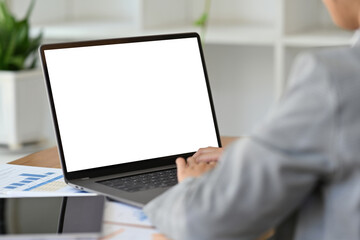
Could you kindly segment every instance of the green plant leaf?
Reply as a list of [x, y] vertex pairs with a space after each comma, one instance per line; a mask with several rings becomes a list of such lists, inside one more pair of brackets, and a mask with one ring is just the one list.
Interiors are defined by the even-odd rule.
[[31, 14], [33, 10], [35, 4], [35, 0], [32, 0], [25, 16], [25, 20], [29, 20]]
[[196, 27], [197, 26], [204, 27], [206, 25], [208, 17], [208, 14], [207, 13], [203, 13], [195, 22]]
[[5, 21], [5, 19], [9, 18], [9, 12], [6, 5], [4, 1], [0, 1], [0, 21]]
[[[16, 41], [16, 36], [15, 32], [12, 34], [10, 34], [9, 41], [8, 40], [7, 46], [4, 53], [4, 62], [5, 66], [9, 65], [10, 61], [11, 63], [11, 58], [13, 57], [15, 53]], [[9, 69], [7, 70], [11, 70], [13, 69]]]
[[3, 67], [3, 59], [2, 58], [4, 49], [3, 48], [1, 44], [0, 45], [0, 69], [4, 68]]
[[17, 54], [21, 54], [21, 52], [26, 52], [28, 48], [30, 39], [29, 38], [29, 27], [27, 22], [25, 21], [22, 21], [18, 22], [16, 27], [18, 33], [16, 39], [16, 47], [17, 45], [16, 52]]
[[0, 10], [0, 24], [7, 28], [7, 29], [11, 29], [14, 25], [15, 21], [16, 22], [14, 17], [11, 14], [7, 6], [4, 1], [1, 1]]
[[11, 56], [13, 57], [9, 60], [8, 65], [9, 63], [9, 67], [10, 69], [8, 70], [13, 70], [15, 71], [20, 70], [24, 68], [24, 58], [21, 56]]
[[28, 8], [25, 18], [21, 20], [17, 20], [10, 11], [4, 0], [0, 0], [0, 70], [20, 70], [34, 67], [36, 62], [37, 50], [41, 43], [43, 37], [42, 32], [33, 38], [30, 36], [30, 32], [29, 19], [32, 12], [34, 8], [35, 0], [32, 0]]

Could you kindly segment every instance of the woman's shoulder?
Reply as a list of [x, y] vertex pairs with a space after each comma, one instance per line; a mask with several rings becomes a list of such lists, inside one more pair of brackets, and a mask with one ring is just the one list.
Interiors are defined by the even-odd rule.
[[352, 70], [351, 67], [358, 70], [360, 61], [360, 47], [349, 47], [343, 46], [345, 47], [334, 47], [330, 48], [318, 49], [314, 51], [304, 53], [305, 56], [315, 63], [335, 71], [343, 71], [341, 70], [347, 71]]
[[311, 51], [307, 51], [299, 54], [295, 61], [293, 70], [299, 74], [304, 74], [304, 71], [308, 71], [315, 75], [324, 77], [328, 80], [335, 81], [342, 81], [345, 75], [348, 80], [356, 80], [360, 79], [360, 47], [334, 47], [330, 48], [319, 49]]

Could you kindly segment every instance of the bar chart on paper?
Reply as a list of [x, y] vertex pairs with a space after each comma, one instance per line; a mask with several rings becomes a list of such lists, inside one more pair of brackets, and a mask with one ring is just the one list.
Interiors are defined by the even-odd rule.
[[84, 194], [84, 192], [81, 192], [69, 186], [64, 182], [62, 173], [61, 169], [57, 169], [37, 167], [24, 166], [7, 164], [2, 164], [0, 167], [0, 197], [5, 197], [18, 196], [22, 197], [41, 196], [71, 196], [80, 194]]
[[48, 172], [41, 174], [36, 174], [30, 173], [24, 172], [26, 173], [21, 173], [18, 175], [17, 182], [11, 182], [6, 186], [3, 188], [6, 190], [29, 191], [35, 190], [38, 191], [55, 191], [60, 189], [66, 186], [66, 184], [62, 181], [58, 181], [62, 179], [61, 173], [60, 175], [54, 172]]

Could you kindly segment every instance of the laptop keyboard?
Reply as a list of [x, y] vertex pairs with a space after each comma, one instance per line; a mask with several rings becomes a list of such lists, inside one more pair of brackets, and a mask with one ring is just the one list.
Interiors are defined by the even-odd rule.
[[99, 183], [113, 188], [123, 190], [129, 192], [134, 192], [148, 190], [156, 188], [163, 188], [172, 186], [177, 184], [177, 175], [176, 168], [172, 169], [154, 172], [130, 176], [111, 179], [97, 182]]

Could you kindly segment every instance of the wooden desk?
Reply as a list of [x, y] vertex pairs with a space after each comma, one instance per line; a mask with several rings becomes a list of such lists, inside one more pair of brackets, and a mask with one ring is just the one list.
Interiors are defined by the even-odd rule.
[[[14, 161], [10, 162], [10, 164], [24, 165], [29, 166], [48, 167], [53, 168], [61, 168], [57, 147], [53, 147], [36, 153], [31, 154], [27, 156]], [[239, 138], [236, 137], [221, 137], [221, 139], [223, 147], [225, 147], [235, 140]], [[270, 231], [262, 236], [258, 239], [256, 240], [265, 240], [269, 238], [269, 237], [273, 235], [273, 231]], [[164, 236], [160, 235], [156, 237], [159, 240], [167, 240]]]

